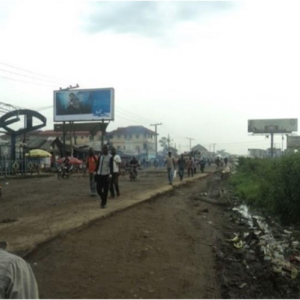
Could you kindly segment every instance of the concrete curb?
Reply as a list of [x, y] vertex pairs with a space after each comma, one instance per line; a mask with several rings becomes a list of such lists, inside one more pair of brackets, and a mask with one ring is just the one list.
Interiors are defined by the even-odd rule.
[[17, 251], [10, 251], [24, 258], [28, 257], [32, 254], [40, 247], [44, 245], [53, 240], [61, 238], [69, 234], [81, 231], [82, 230], [103, 219], [110, 217], [118, 213], [126, 210], [138, 205], [154, 199], [161, 196], [165, 195], [174, 190], [174, 188], [179, 188], [194, 182], [200, 180], [207, 178], [214, 173], [206, 173], [204, 174], [200, 174], [190, 178], [186, 178], [185, 181], [179, 182], [174, 183], [173, 186], [168, 185], [162, 188], [150, 191], [146, 191], [146, 197], [144, 193], [144, 197], [139, 195], [133, 199], [129, 200], [125, 199], [121, 201], [119, 207], [109, 207], [104, 210], [100, 210], [105, 213], [94, 217], [87, 221], [77, 224], [73, 227], [54, 234], [36, 242], [32, 247], [27, 247], [26, 249]]

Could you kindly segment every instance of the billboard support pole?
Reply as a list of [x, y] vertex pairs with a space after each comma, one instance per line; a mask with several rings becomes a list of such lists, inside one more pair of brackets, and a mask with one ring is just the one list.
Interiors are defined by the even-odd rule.
[[[104, 126], [102, 126], [101, 139], [101, 151], [104, 145], [104, 140], [105, 130], [104, 128], [103, 130]], [[102, 118], [102, 124], [104, 124], [104, 120]]]
[[69, 122], [70, 126], [70, 152], [71, 150], [70, 154], [72, 158], [73, 156], [73, 148], [72, 133], [72, 122], [71, 121]]
[[275, 156], [274, 155], [274, 133], [271, 133], [271, 157]]
[[63, 122], [63, 155], [65, 158], [66, 154], [65, 148], [66, 138], [65, 123], [66, 122]]

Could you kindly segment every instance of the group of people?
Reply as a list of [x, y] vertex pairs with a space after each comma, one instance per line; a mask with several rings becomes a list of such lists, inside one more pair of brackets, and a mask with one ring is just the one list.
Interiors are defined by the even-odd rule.
[[101, 153], [99, 156], [95, 155], [93, 149], [91, 148], [88, 155], [86, 168], [87, 168], [89, 172], [90, 188], [92, 196], [96, 196], [96, 190], [101, 199], [101, 208], [105, 208], [107, 204], [108, 193], [110, 190], [111, 198], [120, 197], [119, 180], [121, 161], [121, 157], [116, 153], [116, 149], [112, 147], [111, 153], [109, 153], [107, 145], [104, 145]]
[[218, 156], [215, 161], [215, 165], [216, 163], [217, 168], [222, 167], [225, 165], [226, 168], [228, 163], [228, 159], [226, 156], [224, 159]]
[[181, 181], [183, 180], [185, 169], [187, 169], [188, 175], [189, 177], [194, 175], [197, 171], [197, 166], [199, 166], [201, 172], [204, 173], [204, 171], [207, 161], [206, 159], [202, 157], [199, 161], [196, 161], [193, 156], [190, 156], [186, 159], [182, 153], [180, 157], [177, 161], [174, 157], [173, 157], [171, 152], [169, 152], [167, 157], [165, 163], [167, 167], [168, 176], [169, 184], [172, 185], [175, 172], [176, 172], [176, 165], [178, 168], [178, 174]]
[[[101, 208], [105, 208], [107, 204], [108, 194], [110, 191], [110, 198], [120, 197], [119, 177], [121, 173], [122, 161], [120, 156], [116, 153], [116, 149], [112, 148], [109, 154], [108, 145], [104, 145], [101, 153], [98, 157], [94, 152], [92, 148], [90, 148], [86, 166], [89, 173], [89, 177], [91, 196], [95, 196], [99, 195], [101, 199], [101, 203], [100, 204]], [[194, 175], [197, 171], [197, 167], [203, 174], [205, 169], [206, 164], [211, 165], [212, 161], [203, 157], [197, 160], [191, 155], [186, 158], [183, 154], [176, 160], [170, 151], [165, 161], [165, 165], [167, 168], [168, 180], [170, 185], [173, 185], [174, 174], [178, 171], [179, 179], [182, 181], [186, 170], [189, 177]], [[139, 165], [146, 166], [148, 161], [142, 161], [140, 164], [134, 156], [130, 161], [127, 161], [125, 166], [137, 179], [138, 171]], [[217, 157], [215, 161], [218, 168], [224, 164], [227, 165], [228, 159], [226, 158], [222, 159]]]

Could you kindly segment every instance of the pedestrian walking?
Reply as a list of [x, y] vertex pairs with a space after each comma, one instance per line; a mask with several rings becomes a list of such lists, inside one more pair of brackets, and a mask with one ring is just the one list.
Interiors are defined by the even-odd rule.
[[174, 172], [175, 166], [175, 162], [174, 157], [173, 157], [171, 152], [168, 152], [168, 157], [166, 159], [166, 163], [168, 175], [168, 180], [170, 185], [173, 185]]
[[193, 164], [193, 169], [195, 175], [197, 172], [197, 163], [196, 159], [194, 159]]
[[104, 144], [102, 153], [99, 158], [97, 162], [97, 165], [95, 171], [95, 179], [97, 187], [97, 191], [101, 199], [101, 203], [100, 204], [101, 208], [105, 208], [107, 203], [108, 192], [113, 172], [113, 161], [112, 157], [108, 152], [108, 146]]
[[202, 157], [200, 161], [200, 169], [202, 173], [204, 173], [205, 165], [206, 165], [206, 161], [204, 157]]
[[221, 162], [220, 157], [217, 157], [215, 161], [217, 168], [217, 170], [220, 166]]
[[227, 167], [228, 162], [228, 158], [226, 156], [224, 159], [225, 167]]
[[184, 157], [182, 153], [181, 155], [177, 162], [178, 166], [178, 171], [181, 182], [182, 181], [184, 176], [184, 170], [186, 167], [186, 159], [185, 161]]
[[88, 170], [89, 174], [90, 188], [91, 196], [95, 196], [97, 195], [96, 190], [96, 185], [94, 175], [94, 171], [95, 171], [98, 159], [97, 155], [94, 154], [93, 148], [90, 148], [89, 150], [89, 154], [87, 159], [86, 168]]
[[112, 148], [111, 153], [113, 161], [113, 171], [111, 183], [110, 188], [110, 193], [112, 198], [115, 198], [115, 191], [118, 198], [120, 195], [119, 184], [118, 180], [120, 175], [122, 161], [120, 156], [116, 153], [116, 149], [114, 148]]
[[194, 163], [191, 156], [190, 158], [189, 156], [189, 159], [187, 163], [188, 174], [188, 178], [189, 177], [194, 175]]

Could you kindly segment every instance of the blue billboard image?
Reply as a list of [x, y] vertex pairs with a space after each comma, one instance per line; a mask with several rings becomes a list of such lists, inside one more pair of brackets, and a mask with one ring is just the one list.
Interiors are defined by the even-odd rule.
[[57, 91], [54, 92], [54, 121], [76, 121], [109, 120], [114, 120], [114, 89], [110, 88], [106, 89], [77, 90]]

